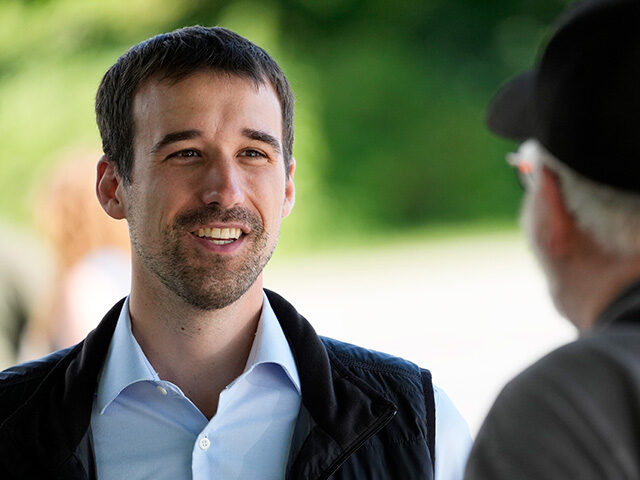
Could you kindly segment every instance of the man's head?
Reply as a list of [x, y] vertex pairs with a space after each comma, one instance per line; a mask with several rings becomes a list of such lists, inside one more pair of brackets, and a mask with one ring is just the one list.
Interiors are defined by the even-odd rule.
[[640, 195], [621, 191], [591, 180], [576, 172], [554, 157], [536, 139], [530, 139], [520, 145], [517, 153], [509, 155], [509, 160], [517, 168], [527, 170], [529, 178], [523, 202], [522, 215], [522, 225], [528, 239], [546, 275], [553, 298], [559, 311], [576, 323], [582, 330], [584, 321], [577, 318], [574, 312], [578, 306], [569, 304], [573, 301], [583, 303], [584, 299], [571, 290], [581, 281], [591, 282], [595, 287], [598, 283], [594, 276], [615, 268], [619, 262], [632, 269], [640, 257]]
[[276, 244], [282, 219], [290, 212], [294, 201], [293, 175], [296, 164], [291, 157], [292, 128], [291, 93], [283, 73], [265, 52], [241, 37], [221, 28], [192, 27], [151, 39], [131, 49], [107, 72], [98, 92], [97, 113], [106, 154], [98, 164], [98, 196], [103, 207], [113, 218], [127, 218], [133, 249], [133, 289], [145, 289], [157, 295], [167, 291], [197, 310], [222, 309], [234, 302], [256, 283]]
[[261, 48], [239, 35], [225, 28], [193, 26], [180, 29], [169, 33], [157, 35], [134, 46], [119, 58], [103, 77], [96, 96], [96, 115], [105, 154], [117, 166], [119, 173], [126, 182], [130, 182], [133, 159], [133, 143], [135, 134], [142, 127], [135, 124], [132, 111], [134, 98], [141, 86], [152, 79], [164, 79], [175, 82], [200, 71], [229, 74], [248, 79], [257, 85], [270, 84], [277, 94], [282, 112], [282, 148], [286, 167], [290, 165], [293, 145], [293, 95], [285, 75], [273, 59]]
[[[547, 275], [556, 306], [581, 329], [590, 328], [604, 301], [610, 301], [626, 283], [640, 275], [640, 138], [640, 41], [640, 3], [635, 0], [589, 0], [573, 5], [563, 17], [536, 67], [515, 78], [502, 87], [489, 108], [487, 123], [494, 133], [523, 142], [516, 154], [510, 155], [509, 161], [530, 178], [523, 209], [523, 224]], [[599, 289], [601, 296], [590, 291], [594, 288]]]

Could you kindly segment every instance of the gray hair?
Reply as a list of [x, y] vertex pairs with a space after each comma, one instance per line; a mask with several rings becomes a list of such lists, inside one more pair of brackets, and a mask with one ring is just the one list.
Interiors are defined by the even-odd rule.
[[599, 246], [609, 253], [621, 256], [632, 256], [640, 254], [640, 195], [616, 189], [589, 179], [565, 165], [551, 154], [536, 139], [530, 139], [521, 145], [519, 152], [531, 159], [538, 169], [544, 165], [558, 175], [565, 205], [580, 228], [589, 234]]

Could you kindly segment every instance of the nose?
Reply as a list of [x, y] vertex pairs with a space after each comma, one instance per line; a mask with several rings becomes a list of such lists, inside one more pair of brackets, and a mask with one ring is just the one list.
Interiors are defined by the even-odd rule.
[[204, 181], [204, 187], [202, 195], [202, 199], [205, 204], [217, 204], [221, 207], [227, 209], [240, 204], [244, 201], [244, 194], [241, 173], [238, 166], [230, 159], [218, 158], [209, 165], [203, 179]]

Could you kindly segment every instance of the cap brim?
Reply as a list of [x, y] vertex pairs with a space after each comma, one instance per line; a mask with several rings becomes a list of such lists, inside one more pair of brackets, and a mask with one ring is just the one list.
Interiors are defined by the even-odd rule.
[[535, 137], [535, 128], [533, 104], [536, 70], [529, 70], [506, 82], [498, 91], [491, 102], [487, 111], [486, 124], [492, 132], [500, 136], [519, 141], [523, 141], [529, 138]]

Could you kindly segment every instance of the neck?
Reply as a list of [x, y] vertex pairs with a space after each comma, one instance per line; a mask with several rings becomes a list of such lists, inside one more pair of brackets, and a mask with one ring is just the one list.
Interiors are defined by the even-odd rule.
[[581, 333], [585, 333], [593, 328], [599, 317], [610, 304], [632, 283], [640, 278], [640, 257], [630, 258], [623, 258], [606, 255], [590, 256], [589, 265], [583, 264], [573, 269], [570, 273], [570, 278], [566, 283], [571, 285], [564, 294], [563, 309], [568, 317]]
[[216, 413], [220, 392], [243, 372], [252, 346], [263, 303], [261, 274], [248, 291], [232, 304], [218, 310], [204, 311], [187, 304], [157, 280], [141, 281], [134, 273], [129, 304], [133, 334], [147, 358], [160, 377], [177, 385], [208, 419]]

